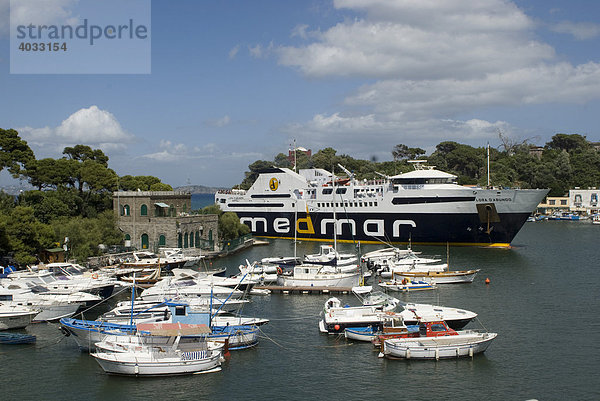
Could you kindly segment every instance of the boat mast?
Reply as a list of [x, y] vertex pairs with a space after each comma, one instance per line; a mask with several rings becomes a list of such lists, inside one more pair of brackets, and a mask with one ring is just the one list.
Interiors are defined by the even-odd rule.
[[490, 148], [489, 143], [488, 141], [487, 148], [487, 186], [489, 189], [490, 185]]
[[335, 197], [336, 193], [335, 180], [335, 168], [336, 167], [332, 166], [332, 185], [333, 189], [332, 193], [333, 197], [333, 219], [334, 225], [333, 229], [334, 239], [334, 249], [337, 253], [337, 227], [336, 212]]

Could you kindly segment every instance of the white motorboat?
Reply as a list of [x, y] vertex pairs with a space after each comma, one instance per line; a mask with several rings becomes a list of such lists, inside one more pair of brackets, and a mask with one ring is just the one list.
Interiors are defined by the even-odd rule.
[[109, 297], [113, 293], [115, 286], [119, 285], [117, 279], [95, 272], [89, 272], [81, 266], [73, 263], [51, 263], [26, 272], [18, 272], [12, 273], [7, 277], [14, 282], [25, 281], [41, 285], [52, 291], [64, 293], [83, 292], [87, 292], [105, 298]]
[[[259, 285], [276, 283], [278, 275], [277, 272], [277, 266], [271, 265], [253, 265], [249, 268], [243, 264], [239, 266], [240, 273], [233, 277], [239, 279], [245, 276], [250, 280], [256, 281]], [[252, 294], [254, 290], [253, 288], [250, 292]], [[272, 273], [271, 270], [275, 270]]]
[[209, 285], [214, 285], [224, 287], [236, 288], [242, 291], [247, 291], [253, 289], [251, 288], [259, 282], [248, 277], [223, 277], [207, 272], [200, 272], [190, 269], [184, 269], [178, 268], [172, 270], [173, 276], [170, 278], [171, 282], [184, 281], [192, 280], [199, 284]]
[[322, 315], [323, 317], [319, 323], [319, 328], [322, 333], [336, 334], [343, 333], [346, 328], [351, 327], [381, 327], [385, 316], [395, 316], [402, 317], [398, 314], [390, 311], [384, 311], [382, 305], [359, 306], [351, 307], [347, 305], [342, 306], [341, 301], [337, 298], [333, 297], [328, 299], [325, 303]]
[[29, 283], [28, 286], [23, 287], [21, 282], [18, 286], [15, 282], [9, 282], [6, 287], [0, 285], [0, 297], [3, 303], [18, 306], [28, 307], [39, 311], [39, 313], [34, 316], [33, 321], [53, 321], [65, 317], [73, 316], [80, 308], [84, 306], [98, 303], [102, 300], [99, 296], [83, 292], [78, 292], [70, 294], [58, 293], [49, 290], [42, 286]]
[[476, 313], [463, 309], [428, 304], [408, 303], [401, 303], [403, 310], [399, 313], [402, 317], [405, 324], [410, 325], [418, 324], [420, 320], [442, 320], [446, 321], [449, 327], [455, 330], [460, 330], [472, 320], [477, 317]]
[[[193, 374], [219, 371], [222, 356], [220, 348], [212, 346], [207, 340], [199, 335], [209, 335], [210, 329], [204, 325], [186, 325], [171, 323], [161, 323], [146, 328], [138, 327], [138, 333], [146, 331], [148, 335], [137, 334], [136, 336], [116, 336], [96, 344], [96, 347], [103, 350], [91, 354], [96, 360], [105, 372], [113, 374], [144, 376]], [[157, 336], [169, 338], [163, 345], [152, 344], [152, 339]], [[182, 342], [182, 336], [188, 336], [195, 335], [193, 342]]]
[[32, 320], [39, 312], [38, 310], [23, 306], [2, 303], [0, 306], [0, 330], [18, 329], [23, 328], [30, 324]]
[[325, 266], [302, 264], [294, 267], [292, 272], [279, 275], [277, 281], [278, 286], [291, 287], [326, 287], [351, 288], [359, 285], [361, 280], [361, 272], [332, 272], [328, 271], [329, 266]]
[[498, 333], [479, 332], [472, 330], [455, 331], [450, 328], [442, 321], [433, 321], [429, 322], [421, 322], [420, 329], [421, 335], [414, 337], [395, 338], [383, 339], [381, 348], [380, 357], [408, 359], [435, 359], [454, 358], [471, 356], [485, 351], [491, 343], [496, 337]]
[[349, 254], [339, 253], [332, 245], [326, 244], [324, 245], [320, 245], [320, 252], [316, 254], [310, 254], [304, 256], [304, 263], [309, 264], [331, 265], [338, 266], [344, 266], [354, 264], [356, 264], [358, 260], [357, 256], [353, 254]]
[[169, 299], [177, 299], [184, 300], [198, 298], [200, 297], [209, 299], [212, 296], [220, 299], [224, 299], [230, 296], [234, 299], [243, 298], [244, 292], [236, 289], [210, 284], [202, 281], [197, 283], [195, 280], [174, 280], [170, 277], [165, 277], [154, 286], [144, 290], [141, 294], [141, 299], [149, 301], [163, 301]]

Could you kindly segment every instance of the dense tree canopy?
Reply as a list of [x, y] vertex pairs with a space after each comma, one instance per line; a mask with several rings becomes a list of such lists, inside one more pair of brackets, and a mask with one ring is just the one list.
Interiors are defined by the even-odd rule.
[[18, 132], [12, 129], [6, 130], [0, 128], [0, 171], [6, 168], [14, 177], [18, 177], [21, 169], [28, 162], [35, 158], [33, 151], [29, 147], [26, 141], [23, 140], [19, 137]]

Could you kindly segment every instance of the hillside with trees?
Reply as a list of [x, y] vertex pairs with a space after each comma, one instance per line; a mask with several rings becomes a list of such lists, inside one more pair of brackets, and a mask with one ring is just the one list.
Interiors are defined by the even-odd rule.
[[172, 190], [171, 186], [163, 183], [158, 178], [150, 176], [119, 176], [107, 166], [109, 159], [102, 150], [83, 145], [63, 148], [63, 158], [49, 158], [37, 159], [27, 143], [20, 138], [17, 131], [0, 129], [0, 171], [5, 169], [15, 178], [26, 181], [35, 189], [24, 191], [17, 197], [0, 192], [0, 256], [12, 256], [18, 264], [37, 263], [36, 256], [41, 249], [62, 246], [65, 238], [69, 238], [68, 256], [81, 260], [101, 253], [98, 244], [113, 245], [122, 244], [123, 235], [116, 227], [112, 206], [112, 192], [118, 190]]
[[[549, 196], [563, 196], [570, 189], [577, 187], [583, 188], [600, 186], [600, 154], [596, 146], [581, 135], [558, 133], [542, 147], [534, 146], [526, 142], [514, 143], [501, 135], [502, 145], [498, 148], [490, 148], [490, 182], [491, 186], [529, 188], [550, 188]], [[419, 158], [427, 159], [429, 165], [434, 165], [439, 169], [457, 175], [459, 184], [477, 184], [481, 186], [487, 185], [487, 147], [475, 147], [451, 141], [446, 141], [438, 144], [432, 154], [425, 156], [425, 150], [418, 148], [412, 148], [404, 144], [396, 145], [391, 151], [393, 160], [381, 162], [357, 159], [345, 154], [339, 155], [334, 148], [321, 149], [310, 157], [301, 151], [296, 154], [297, 169], [314, 168], [321, 168], [339, 173], [338, 162], [353, 173], [357, 179], [368, 179], [381, 178], [378, 174], [393, 175], [413, 170], [408, 160]], [[272, 161], [258, 160], [249, 165], [249, 171], [245, 172], [245, 177], [239, 187], [247, 190], [256, 179], [262, 169], [273, 167], [294, 168], [287, 155], [280, 153]]]

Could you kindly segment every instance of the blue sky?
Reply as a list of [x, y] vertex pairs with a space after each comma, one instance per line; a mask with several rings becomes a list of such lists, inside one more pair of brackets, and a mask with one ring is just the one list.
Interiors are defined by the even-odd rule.
[[[430, 0], [240, 1], [152, 0], [152, 61], [150, 74], [58, 74], [18, 75], [9, 73], [9, 0], [0, 0], [0, 127], [17, 129], [39, 157], [60, 157], [63, 147], [81, 143], [104, 149], [110, 157], [110, 166], [120, 174], [151, 174], [174, 186], [192, 184], [230, 186], [239, 183], [248, 164], [257, 159], [272, 160], [277, 153], [286, 152], [291, 142], [315, 150], [328, 146], [357, 157], [390, 160], [392, 147], [400, 142], [432, 151], [440, 141], [451, 140], [476, 146], [499, 146], [498, 130], [515, 141], [526, 140], [542, 145], [558, 132], [582, 134], [598, 142], [597, 115], [600, 110], [600, 2], [567, 1]], [[21, 0], [18, 5], [47, 23], [64, 23], [78, 17], [86, 0], [43, 0], [43, 14], [37, 1]], [[13, 183], [5, 174], [1, 175], [0, 186]]]

